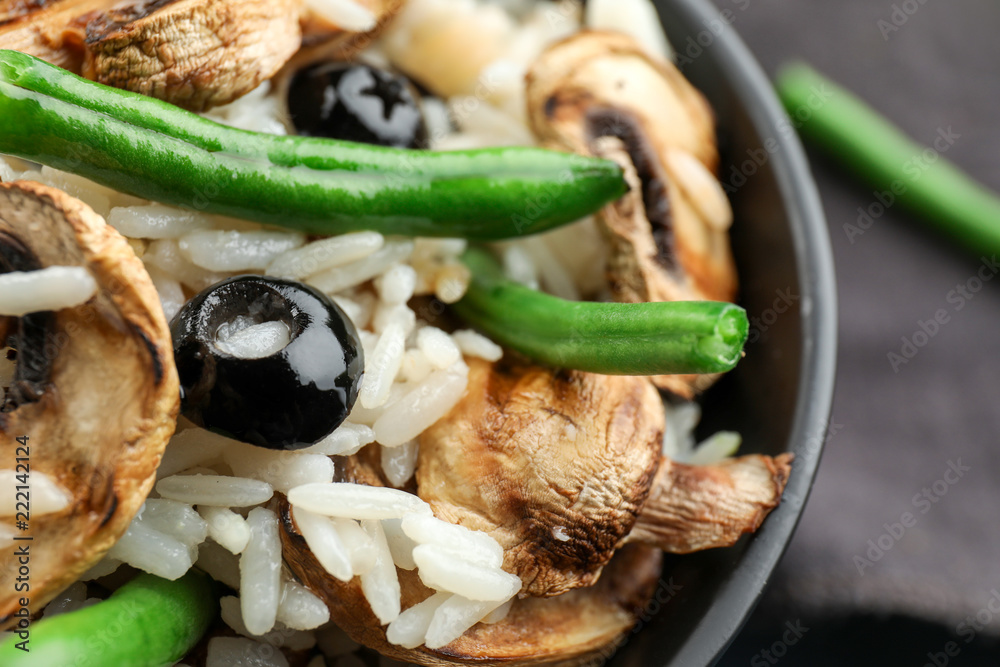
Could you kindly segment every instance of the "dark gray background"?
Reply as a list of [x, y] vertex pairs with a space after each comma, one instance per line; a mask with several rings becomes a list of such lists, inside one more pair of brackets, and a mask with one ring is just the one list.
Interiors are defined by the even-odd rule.
[[[945, 241], [895, 204], [852, 243], [843, 227], [857, 222], [858, 210], [876, 201], [873, 191], [807, 146], [828, 220], [839, 289], [839, 376], [832, 416], [834, 426], [809, 503], [796, 534], [760, 606], [721, 664], [738, 665], [901, 664], [932, 664], [930, 654], [953, 665], [1000, 664], [994, 638], [1000, 635], [1000, 615], [987, 608], [994, 590], [1000, 589], [1000, 276], [986, 284], [958, 311], [948, 293], [975, 276], [982, 265], [980, 258]], [[947, 127], [960, 136], [944, 155], [989, 188], [1000, 191], [1000, 3], [979, 0], [714, 0], [718, 8], [734, 11], [733, 25], [771, 76], [788, 60], [804, 59], [865, 99], [914, 138], [928, 144]], [[950, 318], [908, 364], [893, 370], [887, 357], [941, 308]], [[861, 574], [857, 560], [907, 511], [917, 522], [898, 537], [882, 538], [891, 548]], [[913, 502], [958, 461], [969, 469], [933, 504]], [[763, 655], [785, 636], [788, 623], [807, 628], [796, 642]], [[880, 20], [892, 25], [894, 8], [899, 29], [886, 34]], [[958, 656], [942, 653], [950, 640]], [[978, 614], [976, 625], [959, 625]]]

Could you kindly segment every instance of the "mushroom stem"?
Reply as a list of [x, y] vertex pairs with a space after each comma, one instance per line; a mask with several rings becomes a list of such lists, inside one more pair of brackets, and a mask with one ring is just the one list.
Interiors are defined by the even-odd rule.
[[775, 457], [751, 455], [725, 460], [713, 465], [695, 466], [662, 459], [647, 500], [626, 542], [654, 545], [671, 553], [688, 553], [709, 548], [731, 546], [745, 533], [755, 531], [767, 515], [779, 502], [790, 473], [793, 454], [786, 453]]

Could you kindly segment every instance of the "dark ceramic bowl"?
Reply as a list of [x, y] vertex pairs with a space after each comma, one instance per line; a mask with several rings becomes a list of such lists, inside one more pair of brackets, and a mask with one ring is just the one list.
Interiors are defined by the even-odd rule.
[[656, 3], [683, 72], [708, 98], [717, 115], [721, 153], [720, 174], [730, 190], [735, 213], [732, 240], [741, 281], [741, 303], [754, 319], [744, 361], [705, 396], [703, 434], [723, 428], [743, 433], [742, 453], [795, 453], [794, 469], [780, 505], [765, 521], [760, 530], [733, 547], [667, 558], [658, 598], [648, 606], [641, 625], [608, 663], [609, 667], [698, 667], [714, 663], [738, 632], [755, 605], [792, 536], [812, 484], [824, 441], [835, 379], [836, 298], [829, 237], [816, 189], [801, 147], [767, 79], [744, 44], [707, 0], [662, 0]]

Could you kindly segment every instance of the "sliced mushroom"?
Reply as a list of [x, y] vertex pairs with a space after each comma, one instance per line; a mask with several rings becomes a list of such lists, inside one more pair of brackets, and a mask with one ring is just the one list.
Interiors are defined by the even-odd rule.
[[[415, 490], [440, 519], [490, 534], [505, 549], [504, 569], [521, 577], [524, 585], [505, 626], [477, 626], [444, 649], [407, 651], [386, 642], [385, 631], [368, 606], [356, 580], [344, 583], [329, 576], [311, 553], [284, 506], [283, 554], [293, 573], [329, 604], [332, 619], [356, 640], [391, 656], [433, 666], [472, 662], [490, 665], [517, 658], [531, 664], [576, 660], [612, 640], [636, 621], [631, 611], [644, 605], [659, 564], [652, 555], [662, 550], [679, 553], [732, 545], [742, 534], [755, 530], [779, 501], [790, 472], [791, 455], [748, 455], [705, 467], [676, 463], [660, 455], [664, 418], [659, 395], [647, 379], [549, 370], [521, 363], [471, 361], [467, 393], [450, 414], [421, 434]], [[338, 481], [386, 485], [371, 447], [338, 466]], [[414, 572], [399, 570], [404, 609], [430, 595]], [[515, 649], [530, 646], [531, 658]]]
[[0, 413], [0, 448], [5, 466], [14, 467], [19, 438], [26, 438], [31, 476], [43, 474], [71, 498], [63, 509], [40, 515], [31, 512], [22, 535], [32, 539], [1, 547], [0, 558], [7, 565], [0, 570], [0, 627], [9, 626], [18, 607], [16, 548], [30, 548], [31, 608], [38, 609], [95, 563], [122, 534], [148, 494], [165, 445], [174, 430], [179, 401], [179, 389], [167, 323], [150, 278], [124, 238], [83, 203], [55, 189], [35, 183], [18, 181], [0, 184], [0, 272], [34, 270], [54, 265], [86, 267], [98, 285], [98, 293], [80, 306], [2, 319], [5, 344], [17, 349], [16, 377]]
[[111, 0], [67, 0], [49, 3], [32, 3], [31, 9], [0, 24], [0, 48], [12, 48], [27, 52], [106, 84], [150, 95], [197, 111], [237, 99], [274, 74], [298, 49], [300, 42], [300, 0], [289, 0], [244, 2], [239, 0], [144, 0], [122, 3]]
[[520, 576], [523, 582], [522, 594], [550, 596], [593, 583], [629, 531], [647, 496], [656, 470], [664, 426], [664, 410], [657, 391], [645, 378], [560, 371], [502, 361], [495, 364], [470, 359], [469, 383], [465, 395], [450, 414], [422, 433], [416, 475], [419, 496], [428, 502], [439, 518], [490, 534], [505, 550], [504, 569]]
[[[727, 232], [733, 216], [725, 193], [713, 175], [718, 165], [712, 109], [674, 66], [649, 56], [628, 35], [606, 32], [582, 32], [550, 47], [534, 64], [527, 74], [527, 95], [530, 124], [540, 141], [547, 146], [617, 160], [625, 169], [631, 192], [598, 212], [597, 219], [609, 242], [608, 279], [614, 299], [626, 302], [665, 301], [701, 299], [733, 301], [738, 284]], [[657, 386], [689, 398], [712, 382], [712, 376], [662, 376], [655, 379]]]
[[549, 596], [596, 581], [605, 565], [623, 542], [644, 542], [673, 553], [732, 545], [743, 533], [753, 531], [778, 503], [789, 473], [791, 456], [767, 457], [753, 454], [710, 466], [686, 466], [660, 456], [665, 414], [657, 392], [646, 378], [557, 371], [527, 365], [471, 361], [467, 393], [449, 415], [421, 434], [417, 474], [418, 492], [438, 517], [492, 535], [505, 549], [504, 569], [523, 578], [522, 594]]
[[[152, 96], [198, 111], [233, 101], [273, 76], [302, 45], [348, 55], [372, 39], [368, 32], [356, 32], [321, 17], [297, 0], [138, 0], [122, 3], [117, 0], [41, 0], [34, 2], [0, 4], [0, 47], [26, 52], [100, 82]], [[395, 12], [402, 0], [363, 0], [380, 24]]]
[[[476, 625], [459, 638], [439, 649], [430, 649], [425, 646], [409, 649], [390, 643], [386, 637], [386, 631], [369, 607], [357, 578], [345, 583], [329, 576], [311, 552], [294, 524], [286, 501], [281, 506], [283, 551], [285, 559], [293, 572], [330, 607], [332, 620], [353, 639], [389, 657], [417, 664], [439, 667], [466, 664], [488, 667], [514, 664], [527, 666], [557, 664], [563, 667], [592, 664], [602, 651], [631, 629], [655, 590], [661, 571], [661, 551], [640, 545], [625, 547], [607, 566], [604, 575], [595, 585], [575, 590], [554, 598], [529, 597], [515, 600], [507, 616], [497, 623]], [[406, 609], [428, 598], [434, 592], [424, 586], [414, 571], [399, 570], [402, 608]]]

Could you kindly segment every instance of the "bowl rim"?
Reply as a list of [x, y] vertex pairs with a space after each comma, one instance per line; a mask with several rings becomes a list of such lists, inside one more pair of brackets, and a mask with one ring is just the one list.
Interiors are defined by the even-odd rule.
[[771, 158], [776, 184], [789, 217], [801, 297], [802, 356], [794, 417], [785, 450], [795, 453], [794, 469], [779, 505], [748, 545], [733, 576], [723, 583], [702, 619], [667, 664], [672, 666], [711, 665], [717, 662], [748, 619], [792, 537], [809, 494], [827, 435], [836, 374], [837, 302], [830, 238], [818, 191], [797, 133], [787, 132], [788, 119], [767, 76], [735, 29], [708, 0], [663, 0], [677, 13], [684, 16], [690, 25], [712, 25], [716, 36], [710, 48], [726, 84], [731, 88], [760, 136], [774, 138], [778, 146]]

